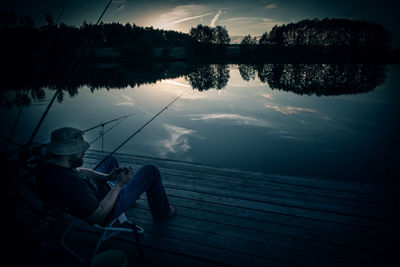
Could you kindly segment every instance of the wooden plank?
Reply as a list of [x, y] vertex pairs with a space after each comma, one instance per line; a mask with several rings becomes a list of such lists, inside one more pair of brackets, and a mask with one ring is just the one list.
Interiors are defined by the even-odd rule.
[[[235, 266], [243, 266], [250, 263], [256, 266], [263, 266], [267, 265], [280, 266], [285, 266], [298, 265], [289, 262], [284, 257], [283, 259], [279, 258], [272, 259], [255, 255], [251, 255], [236, 251], [228, 250], [226, 248], [219, 248], [212, 244], [196, 243], [181, 238], [184, 236], [176, 234], [164, 236], [162, 232], [155, 234], [146, 231], [146, 236], [142, 243], [146, 246], [156, 248], [170, 253], [197, 258], [204, 259], [205, 262], [209, 262], [219, 264]], [[74, 230], [80, 230], [84, 233], [94, 234], [92, 238], [85, 238], [83, 244], [88, 244], [91, 240], [93, 247], [100, 235], [100, 231], [85, 223], [74, 226]], [[113, 240], [121, 240], [133, 243], [133, 237], [114, 237]], [[24, 210], [21, 214], [27, 215]], [[190, 239], [195, 242], [198, 238], [192, 239]], [[63, 224], [62, 225], [56, 224], [63, 227], [67, 226]], [[71, 238], [70, 233], [66, 238]]]
[[[177, 242], [186, 248], [188, 244], [184, 243], [188, 241], [186, 236], [185, 235], [189, 233], [185, 232], [180, 234], [175, 231], [171, 231], [171, 234], [170, 231], [169, 226], [163, 226], [168, 228], [165, 229], [161, 228], [160, 231], [165, 231], [168, 233], [163, 237], [167, 240], [165, 240], [166, 244], [170, 244], [171, 240], [170, 240], [173, 236], [181, 241]], [[304, 262], [309, 264], [313, 264], [310, 266], [320, 266], [321, 264], [321, 258], [325, 259], [326, 260], [327, 258], [325, 254], [318, 254], [319, 250], [317, 250], [316, 253], [317, 256], [309, 258], [299, 258]], [[253, 257], [250, 258], [252, 259], [248, 259], [248, 258], [241, 262], [241, 264], [250, 264], [257, 266], [264, 266], [265, 262], [256, 261], [252, 261]], [[339, 251], [332, 251], [330, 255], [329, 259], [331, 259], [330, 263], [334, 262], [336, 263], [335, 265], [340, 262], [337, 253], [343, 253]], [[298, 255], [293, 251], [287, 250], [286, 253], [289, 253], [288, 256], [292, 257], [291, 259], [299, 260], [298, 256], [296, 257], [294, 256]], [[162, 233], [154, 232], [154, 239], [158, 239]], [[191, 239], [194, 243], [194, 241], [199, 239], [200, 238], [197, 234], [197, 236], [190, 236]], [[259, 252], [263, 250], [258, 246], [258, 242], [256, 248]], [[196, 254], [189, 254], [194, 257], [198, 257], [200, 255]], [[188, 222], [184, 223], [188, 225], [193, 225], [193, 223]], [[358, 255], [353, 251], [351, 251], [353, 256]], [[223, 242], [218, 245], [221, 246], [224, 244]], [[148, 225], [148, 227], [152, 225], [150, 222]], [[166, 248], [160, 247], [158, 248], [160, 249], [164, 249]], [[145, 219], [144, 222], [148, 221], [150, 220]], [[171, 243], [175, 244], [176, 240]], [[187, 240], [180, 240], [181, 238], [185, 239]], [[147, 237], [149, 233], [146, 232]], [[330, 266], [328, 265], [322, 264], [325, 266]], [[195, 245], [196, 249], [198, 244]], [[240, 247], [236, 247], [237, 250]], [[215, 250], [215, 247], [211, 249]], [[342, 255], [346, 257], [346, 254]], [[269, 264], [273, 264], [270, 261]], [[180, 243], [183, 242], [183, 245]], [[179, 248], [178, 251], [180, 251]], [[281, 255], [282, 256], [285, 254]], [[309, 261], [306, 260], [308, 259]], [[314, 262], [316, 261], [317, 263]]]
[[350, 225], [357, 226], [364, 226], [373, 228], [384, 229], [390, 231], [395, 231], [398, 229], [397, 225], [381, 220], [363, 218], [359, 218], [354, 216], [318, 211], [286, 206], [277, 205], [272, 203], [260, 202], [244, 199], [239, 199], [226, 196], [183, 190], [178, 188], [166, 187], [166, 192], [170, 195], [192, 199], [200, 200], [206, 202], [217, 203], [229, 206], [236, 206], [244, 208], [262, 211], [282, 214], [324, 221], [328, 221]]
[[371, 218], [384, 218], [393, 221], [399, 221], [398, 217], [399, 215], [393, 212], [389, 213], [388, 209], [383, 205], [355, 203], [351, 201], [338, 200], [333, 201], [326, 198], [310, 197], [303, 197], [300, 194], [292, 195], [293, 197], [287, 195], [283, 192], [271, 191], [273, 190], [263, 191], [256, 187], [242, 186], [235, 185], [231, 187], [229, 184], [217, 182], [210, 183], [197, 179], [186, 179], [188, 178], [172, 175], [163, 175], [163, 179], [165, 186], [199, 192], [204, 192], [212, 194], [224, 195], [228, 195], [235, 198], [246, 199], [251, 199], [255, 201], [266, 202], [281, 205], [336, 213]]
[[[290, 190], [296, 192], [305, 192], [309, 194], [317, 194], [321, 196], [333, 195], [339, 198], [351, 198], [355, 200], [373, 202], [382, 202], [382, 195], [366, 194], [356, 192], [338, 191], [334, 188], [315, 187], [311, 184], [307, 185], [302, 185], [290, 184], [280, 181], [270, 181], [264, 173], [265, 177], [260, 179], [248, 178], [250, 177], [244, 178], [229, 176], [220, 176], [216, 174], [208, 174], [204, 171], [199, 172], [189, 169], [184, 171], [180, 170], [167, 168], [154, 163], [165, 173], [173, 173], [187, 177], [200, 177], [210, 179], [217, 179], [228, 182], [251, 183], [256, 186], [265, 186], [277, 188], [284, 190]], [[141, 166], [138, 162], [139, 160], [124, 156], [118, 156], [118, 158], [121, 163], [130, 165]], [[99, 158], [92, 158], [88, 156], [85, 158], [85, 162], [90, 166], [94, 166], [99, 160]], [[139, 163], [145, 164], [147, 162], [142, 160]]]
[[[309, 252], [315, 252], [316, 248], [330, 251], [338, 249], [360, 248], [367, 249], [376, 247], [376, 242], [382, 240], [382, 236], [376, 239], [372, 239], [362, 236], [356, 237], [350, 234], [346, 235], [337, 235], [318, 232], [308, 229], [303, 229], [268, 223], [255, 222], [250, 218], [243, 219], [233, 216], [228, 216], [214, 213], [179, 207], [179, 216], [175, 219], [168, 221], [168, 223], [181, 227], [188, 228], [199, 231], [203, 231], [217, 233], [221, 235], [262, 244], [267, 244], [284, 248], [296, 249], [300, 251]], [[147, 208], [147, 204], [142, 201], [138, 201], [134, 209], [129, 211], [128, 215], [136, 218], [151, 220], [150, 213]], [[383, 241], [388, 243], [388, 240]]]
[[[308, 193], [300, 193], [298, 192], [294, 193], [289, 191], [272, 189], [264, 190], [262, 186], [249, 186], [240, 184], [240, 192], [250, 192], [256, 194], [260, 194], [283, 201], [295, 202], [295, 198], [302, 200], [312, 200], [308, 202], [300, 201], [307, 205], [320, 206], [329, 201], [334, 203], [329, 205], [340, 212], [347, 209], [347, 213], [358, 214], [361, 212], [365, 212], [362, 215], [368, 216], [374, 212], [381, 214], [377, 217], [387, 217], [391, 219], [398, 217], [395, 212], [395, 208], [389, 209], [390, 205], [389, 204], [383, 207], [375, 203], [355, 202], [355, 201], [325, 197], [315, 196]], [[164, 179], [170, 178], [175, 180], [178, 179], [184, 179], [185, 183], [190, 180], [176, 175], [165, 175], [165, 170], [161, 170]], [[218, 182], [213, 182], [213, 186], [214, 190], [216, 185], [220, 184], [223, 189], [228, 188], [234, 188], [238, 184], [233, 184]], [[200, 178], [194, 178], [193, 183], [206, 182], [208, 181]], [[297, 205], [302, 204], [298, 202]], [[309, 208], [315, 208], [314, 206]]]
[[[229, 206], [217, 203], [205, 202], [200, 200], [184, 198], [177, 196], [169, 195], [170, 202], [177, 206], [186, 208], [191, 210], [195, 210], [199, 212], [209, 212], [217, 214], [237, 217], [246, 220], [250, 219], [256, 224], [257, 222], [262, 225], [269, 226], [275, 224], [282, 228], [282, 232], [292, 233], [295, 234], [297, 228], [299, 233], [299, 237], [308, 238], [311, 236], [314, 240], [322, 240], [318, 233], [337, 236], [343, 235], [348, 236], [367, 236], [374, 239], [379, 236], [391, 239], [396, 237], [390, 232], [369, 227], [348, 225], [339, 223], [292, 216], [283, 214], [254, 210], [236, 206]], [[294, 227], [294, 230], [289, 230]]]
[[[321, 259], [333, 255], [324, 250], [317, 250], [315, 249], [311, 252], [306, 253], [303, 251], [296, 248], [284, 248], [279, 246], [268, 244], [261, 244], [257, 242], [234, 238], [222, 234], [213, 232], [198, 231], [198, 229], [202, 229], [204, 227], [191, 228], [183, 226], [185, 222], [192, 224], [194, 222], [190, 220], [184, 220], [180, 225], [176, 225], [172, 222], [166, 222], [162, 224], [153, 224], [150, 220], [134, 217], [136, 218], [136, 222], [146, 229], [146, 233], [150, 232], [156, 235], [163, 235], [172, 238], [176, 237], [194, 243], [206, 245], [212, 248], [228, 250], [237, 254], [245, 254], [275, 260], [281, 260], [285, 259], [289, 262], [301, 265], [312, 266], [317, 265], [316, 258]], [[344, 263], [343, 259], [336, 257], [335, 259], [337, 263]], [[202, 226], [198, 222], [197, 226]]]
[[381, 196], [373, 196], [369, 195], [365, 196], [361, 196], [357, 193], [339, 192], [328, 189], [310, 188], [302, 186], [280, 184], [278, 183], [261, 180], [230, 178], [232, 177], [204, 174], [192, 173], [160, 168], [163, 174], [169, 175], [173, 175], [187, 178], [198, 179], [211, 182], [220, 182], [228, 184], [236, 185], [257, 187], [261, 191], [276, 191], [285, 194], [285, 193], [295, 195], [308, 196], [312, 197], [315, 196], [321, 198], [326, 198], [336, 200], [353, 200], [356, 204], [357, 202], [366, 203], [383, 203], [383, 200]]
[[[163, 233], [155, 234], [151, 232], [146, 232], [143, 238], [143, 244], [145, 249], [150, 247], [173, 254], [186, 256], [187, 257], [196, 259], [200, 259], [205, 263], [210, 263], [234, 266], [245, 266], [251, 264], [255, 266], [264, 266], [268, 265], [279, 266], [299, 266], [296, 264], [286, 263], [284, 259], [278, 261], [240, 253], [235, 253], [231, 251], [214, 247], [209, 244], [205, 245], [191, 242], [178, 238], [181, 236], [167, 236]], [[113, 237], [113, 243], [117, 240], [133, 243], [132, 238], [120, 235], [117, 237]], [[83, 233], [88, 233], [88, 231], [82, 228]]]
[[[141, 165], [149, 162], [153, 162], [161, 167], [166, 167], [170, 169], [177, 169], [197, 172], [201, 173], [218, 174], [224, 176], [252, 179], [256, 178], [257, 179], [267, 180], [276, 182], [280, 184], [288, 184], [303, 185], [309, 187], [311, 186], [319, 188], [324, 188], [347, 192], [354, 192], [372, 194], [383, 194], [387, 192], [384, 187], [351, 181], [337, 181], [325, 179], [321, 179], [306, 177], [292, 177], [280, 175], [273, 175], [255, 172], [227, 169], [209, 166], [188, 162], [155, 158], [143, 156], [138, 156], [116, 153], [115, 155], [120, 160]], [[84, 156], [89, 157], [93, 157], [96, 159], [100, 159], [101, 155], [99, 151], [91, 150]], [[400, 190], [396, 190], [397, 194]]]
[[[178, 264], [185, 266], [221, 266], [204, 260], [168, 252], [147, 246], [143, 249], [145, 250], [146, 262], [139, 261], [137, 250], [133, 237], [120, 235], [120, 238], [114, 237], [104, 242], [100, 248], [99, 252], [111, 249], [119, 249], [127, 253], [128, 259], [128, 266], [165, 266], [165, 264], [173, 265]], [[79, 255], [87, 260], [92, 256], [93, 250], [102, 232], [94, 228], [87, 228], [87, 223], [86, 226], [74, 227], [66, 238], [67, 245], [80, 254]], [[50, 246], [58, 246], [61, 250], [60, 237], [66, 228], [66, 224], [59, 224], [57, 221], [52, 227], [52, 235], [55, 240], [50, 241], [54, 244]], [[78, 262], [63, 250], [64, 253], [63, 258], [67, 258], [72, 262], [71, 266], [79, 266]], [[33, 219], [32, 215], [23, 211], [24, 224], [29, 225], [29, 220]]]

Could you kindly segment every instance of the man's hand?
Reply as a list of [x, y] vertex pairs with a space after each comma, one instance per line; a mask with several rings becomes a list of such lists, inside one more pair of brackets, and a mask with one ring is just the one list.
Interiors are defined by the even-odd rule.
[[133, 169], [130, 167], [121, 167], [113, 170], [110, 174], [110, 178], [114, 181], [121, 186], [125, 185], [126, 183], [130, 181], [133, 175]]

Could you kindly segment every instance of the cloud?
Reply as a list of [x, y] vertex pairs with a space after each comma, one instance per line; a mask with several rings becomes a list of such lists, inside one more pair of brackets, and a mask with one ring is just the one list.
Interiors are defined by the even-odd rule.
[[306, 108], [296, 107], [286, 106], [288, 107], [283, 107], [276, 105], [265, 104], [265, 106], [266, 108], [275, 110], [282, 113], [286, 115], [298, 114], [301, 112], [317, 113], [317, 111], [312, 109]]
[[220, 22], [232, 22], [246, 20], [253, 20], [257, 18], [247, 17], [233, 17], [235, 18], [223, 19], [225, 20], [220, 20]]
[[220, 10], [214, 17], [211, 21], [210, 24], [211, 27], [215, 27], [215, 24], [222, 12], [222, 10]]
[[192, 116], [191, 120], [226, 120], [233, 122], [234, 125], [247, 125], [263, 127], [271, 127], [271, 125], [267, 122], [259, 119], [246, 116], [238, 115], [239, 114], [219, 113], [215, 113], [211, 114], [207, 114], [199, 115]]
[[290, 115], [302, 113], [311, 113], [316, 115], [322, 119], [326, 120], [330, 120], [332, 119], [328, 116], [320, 113], [313, 109], [297, 107], [287, 106], [288, 107], [283, 107], [276, 105], [265, 104], [265, 107], [269, 109], [273, 109], [273, 110], [277, 111], [286, 115]]
[[271, 3], [273, 4], [269, 4], [265, 7], [268, 9], [272, 9], [277, 8], [277, 3]]
[[168, 84], [182, 87], [191, 88], [191, 86], [187, 84], [182, 83], [170, 80], [163, 80], [162, 83], [164, 83]]
[[126, 101], [117, 102], [115, 105], [120, 106], [134, 106], [135, 104], [135, 103], [130, 96], [124, 95], [120, 96]]
[[131, 102], [120, 102], [115, 104], [117, 106], [134, 106], [135, 104]]
[[209, 13], [208, 13], [201, 15], [188, 17], [184, 18], [168, 23], [163, 26], [165, 27], [169, 27], [171, 26], [185, 21], [192, 20], [205, 17], [206, 16], [208, 16], [214, 13], [211, 12]]
[[243, 33], [250, 34], [254, 36], [261, 35], [265, 32], [270, 30], [276, 25], [281, 25], [287, 23], [287, 22], [275, 20], [275, 19], [263, 17], [234, 17], [232, 18], [228, 18], [223, 20], [219, 20], [219, 23], [224, 23], [227, 27], [231, 36], [242, 36], [244, 37]]
[[[204, 17], [214, 14], [214, 12], [207, 12], [205, 7], [201, 5], [180, 5], [182, 6], [177, 6], [169, 11], [164, 13], [158, 17], [156, 28], [160, 28], [165, 29], [169, 28], [174, 25], [187, 21], [197, 19], [201, 19]], [[196, 13], [204, 13], [200, 15], [196, 15]]]
[[270, 94], [265, 93], [261, 95], [263, 97], [267, 99], [273, 99], [273, 96]]
[[165, 155], [169, 153], [183, 153], [188, 151], [191, 147], [188, 140], [188, 135], [192, 135], [196, 131], [188, 129], [168, 124], [164, 124], [165, 129], [167, 130], [169, 134], [169, 138], [159, 141], [159, 145], [160, 145], [163, 151], [160, 152], [161, 155]]
[[123, 10], [125, 7], [126, 0], [121, 0], [117, 1], [115, 0], [111, 3], [117, 6], [116, 10], [119, 11]]

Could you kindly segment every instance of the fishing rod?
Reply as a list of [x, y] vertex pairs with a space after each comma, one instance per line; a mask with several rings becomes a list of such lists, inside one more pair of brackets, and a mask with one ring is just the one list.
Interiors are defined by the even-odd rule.
[[121, 121], [118, 122], [110, 128], [105, 131], [105, 132], [102, 130], [100, 135], [97, 138], [90, 142], [90, 146], [91, 145], [97, 141], [98, 139], [102, 137], [107, 133], [117, 126], [121, 123], [123, 122]]
[[132, 113], [125, 115], [115, 119], [113, 119], [104, 123], [101, 123], [97, 125], [82, 131], [84, 133], [100, 127], [102, 127], [106, 125], [115, 121], [119, 121], [118, 120], [127, 118], [133, 115], [135, 113]]
[[140, 132], [152, 121], [157, 117], [163, 112], [167, 109], [175, 102], [190, 90], [187, 90], [177, 97], [165, 107], [155, 115], [148, 121], [143, 125], [135, 132], [130, 136], [115, 149], [104, 158], [103, 159], [103, 160], [98, 163], [94, 169], [95, 170], [107, 159], [110, 157], [118, 150], [124, 145], [131, 139]]
[[[21, 107], [20, 107], [16, 118], [10, 134], [9, 139], [10, 141], [13, 137], [20, 118], [24, 107], [23, 103], [21, 103]], [[42, 57], [40, 61], [42, 63], [44, 62], [48, 54], [48, 52], [53, 42], [55, 37], [55, 33], [53, 33], [53, 34], [45, 49]], [[31, 88], [33, 89], [37, 81], [39, 74], [39, 69], [36, 70], [36, 71], [33, 79]], [[64, 7], [63, 7], [60, 12], [56, 21], [57, 26], [59, 22], [63, 12], [64, 11]], [[5, 151], [7, 153], [10, 142], [8, 142], [6, 146]], [[24, 98], [27, 96], [29, 91], [27, 91], [24, 96]]]
[[[104, 127], [106, 125], [115, 121], [122, 120], [120, 119], [125, 119], [133, 115], [135, 113], [132, 113], [125, 115], [111, 120], [94, 126], [82, 131], [84, 133], [95, 129], [100, 127]], [[35, 138], [36, 141], [46, 138], [47, 138], [51, 135], [48, 134], [44, 134], [46, 135], [42, 135]], [[115, 127], [114, 125], [113, 127]]]
[[[92, 35], [87, 41], [84, 46], [80, 55], [76, 60], [72, 66], [71, 74], [70, 76], [65, 83], [65, 86], [61, 87], [67, 87], [71, 81], [80, 65], [84, 56], [96, 37], [97, 31], [95, 31]], [[61, 91], [61, 89], [58, 89], [55, 93], [50, 101], [39, 122], [36, 127], [27, 144], [28, 147], [32, 142], [43, 122], [55, 100], [57, 96]], [[110, 0], [101, 14], [96, 23], [95, 26], [99, 26], [98, 25], [102, 18], [105, 13], [111, 4], [113, 0]]]

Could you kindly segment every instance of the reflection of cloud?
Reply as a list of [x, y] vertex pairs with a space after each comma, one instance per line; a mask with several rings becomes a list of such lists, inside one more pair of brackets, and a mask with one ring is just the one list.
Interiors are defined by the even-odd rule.
[[118, 106], [132, 106], [136, 105], [132, 102], [119, 102], [114, 105]]
[[236, 114], [220, 113], [213, 113], [215, 114], [210, 114], [198, 115], [192, 116], [191, 120], [228, 120], [232, 121], [236, 125], [249, 125], [263, 127], [271, 127], [271, 126], [268, 122], [258, 119], [250, 117], [240, 115]]
[[164, 155], [168, 153], [182, 153], [186, 152], [191, 148], [189, 144], [187, 135], [191, 135], [191, 134], [195, 133], [195, 131], [188, 129], [167, 124], [164, 124], [164, 126], [171, 136], [167, 139], [159, 141], [159, 145], [160, 144], [162, 148], [165, 148], [165, 151], [161, 152], [161, 155]]
[[[330, 120], [330, 118], [326, 115], [320, 113], [313, 109], [298, 107], [286, 106], [288, 107], [283, 107], [276, 105], [265, 104], [265, 107], [269, 109], [273, 109], [274, 110], [282, 113], [286, 115], [290, 115], [302, 113], [312, 113], [318, 116], [323, 119], [328, 120]], [[300, 122], [304, 123], [304, 121], [300, 121]]]
[[263, 97], [267, 99], [271, 99], [274, 97], [270, 94], [265, 93], [261, 95]]
[[[182, 94], [182, 89], [178, 87], [192, 88], [191, 87], [185, 80], [181, 79], [176, 79], [174, 80], [162, 80], [161, 83], [166, 85], [163, 87], [166, 92], [171, 93], [177, 96], [181, 94]], [[190, 91], [182, 96], [181, 99], [192, 99], [192, 100], [208, 98], [209, 96], [208, 92]], [[179, 80], [185, 81], [183, 82], [179, 82]]]
[[127, 100], [125, 101], [118, 102], [114, 105], [121, 106], [134, 106], [135, 104], [131, 97], [126, 95], [122, 95], [121, 97], [125, 99], [123, 100]]
[[165, 83], [178, 86], [189, 88], [191, 88], [191, 86], [187, 84], [182, 83], [170, 80], [164, 80], [161, 82]]
[[211, 27], [215, 27], [215, 24], [222, 12], [222, 10], [220, 10], [214, 17], [211, 21], [210, 24]]
[[286, 107], [281, 107], [277, 105], [275, 105], [265, 104], [265, 107], [271, 109], [275, 110], [282, 113], [286, 115], [298, 114], [301, 112], [317, 113], [317, 111], [312, 109], [307, 108], [295, 107], [288, 106]]
[[277, 3], [271, 3], [273, 4], [269, 4], [265, 7], [268, 9], [272, 9], [277, 8]]

